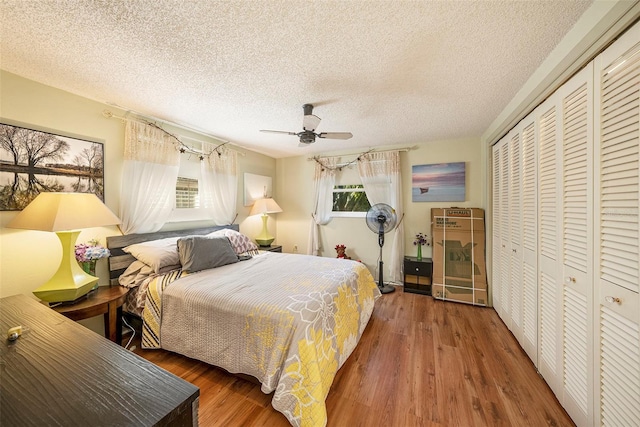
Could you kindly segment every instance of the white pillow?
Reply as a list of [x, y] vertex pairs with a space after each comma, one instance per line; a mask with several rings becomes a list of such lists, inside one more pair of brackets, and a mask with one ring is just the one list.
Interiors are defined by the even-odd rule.
[[176, 265], [180, 264], [177, 246], [177, 242], [180, 237], [171, 237], [157, 240], [139, 243], [127, 246], [122, 250], [134, 256], [137, 260], [141, 261], [151, 267], [155, 273], [159, 273], [164, 267]]

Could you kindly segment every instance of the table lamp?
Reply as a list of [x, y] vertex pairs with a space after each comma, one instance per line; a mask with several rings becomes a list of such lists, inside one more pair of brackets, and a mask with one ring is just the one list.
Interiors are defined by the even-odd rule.
[[271, 245], [275, 238], [269, 234], [267, 226], [268, 213], [275, 213], [282, 212], [282, 210], [276, 202], [271, 198], [265, 198], [256, 200], [250, 212], [250, 216], [258, 214], [262, 214], [263, 227], [261, 232], [255, 239], [260, 246], [267, 247]]
[[47, 302], [60, 302], [73, 301], [89, 292], [98, 278], [88, 274], [81, 268], [75, 258], [75, 245], [80, 229], [120, 224], [119, 218], [108, 209], [94, 193], [70, 193], [42, 192], [6, 226], [10, 228], [55, 232], [62, 243], [62, 259], [58, 270], [48, 282], [33, 291], [34, 295]]

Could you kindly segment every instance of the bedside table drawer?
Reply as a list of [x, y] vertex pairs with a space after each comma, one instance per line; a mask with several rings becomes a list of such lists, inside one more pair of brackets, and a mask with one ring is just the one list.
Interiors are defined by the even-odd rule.
[[405, 261], [405, 274], [410, 275], [426, 276], [430, 277], [432, 273], [432, 264], [430, 263], [421, 262]]
[[409, 292], [427, 295], [431, 295], [432, 267], [432, 260], [429, 258], [423, 258], [420, 260], [414, 257], [404, 257], [404, 292]]

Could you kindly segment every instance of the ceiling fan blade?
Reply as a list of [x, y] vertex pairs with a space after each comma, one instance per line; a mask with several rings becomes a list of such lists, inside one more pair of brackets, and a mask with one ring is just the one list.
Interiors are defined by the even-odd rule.
[[352, 138], [352, 133], [348, 132], [323, 132], [316, 135], [320, 138], [333, 139], [342, 139], [344, 140]]
[[272, 133], [283, 134], [292, 135], [296, 136], [298, 134], [294, 132], [281, 131], [273, 130], [260, 130], [260, 132], [268, 133]]
[[308, 115], [303, 116], [303, 126], [304, 130], [315, 131], [316, 128], [319, 124], [321, 120], [320, 118], [312, 114]]

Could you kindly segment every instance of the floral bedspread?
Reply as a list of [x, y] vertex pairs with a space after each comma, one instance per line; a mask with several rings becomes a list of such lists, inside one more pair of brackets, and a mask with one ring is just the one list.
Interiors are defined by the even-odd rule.
[[369, 320], [380, 293], [368, 269], [359, 262], [341, 259], [266, 252], [249, 260], [184, 276], [174, 272], [172, 277], [161, 276], [154, 278], [149, 287], [145, 313], [154, 306], [158, 317], [143, 315], [145, 326], [156, 335], [158, 346], [221, 367], [230, 372], [251, 375], [261, 381], [263, 393], [275, 392], [272, 401], [273, 407], [284, 414], [293, 426], [326, 426], [327, 418], [325, 400], [336, 373], [355, 348]]

